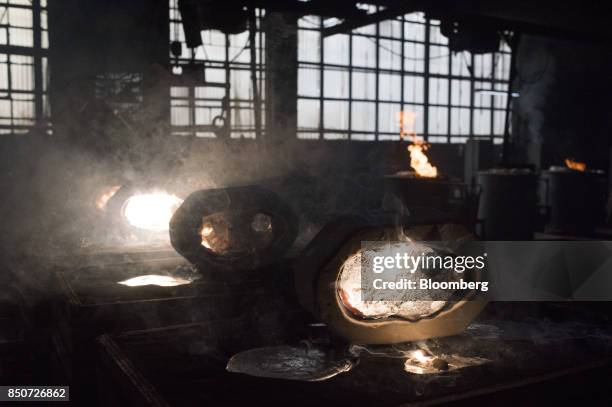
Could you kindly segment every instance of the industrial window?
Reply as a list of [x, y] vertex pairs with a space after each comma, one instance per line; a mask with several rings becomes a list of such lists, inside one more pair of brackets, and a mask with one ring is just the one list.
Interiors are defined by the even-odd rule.
[[49, 107], [47, 89], [47, 60], [48, 38], [46, 0], [0, 0], [0, 134], [26, 133], [36, 127], [50, 133], [49, 124]]
[[302, 139], [399, 140], [401, 131], [405, 134], [417, 134], [430, 142], [464, 143], [468, 138], [490, 138], [500, 144], [504, 131], [506, 96], [501, 92], [507, 89], [509, 76], [510, 50], [505, 45], [495, 54], [473, 55], [467, 52], [451, 53], [446, 38], [441, 33], [438, 21], [425, 18], [422, 13], [411, 13], [398, 18], [359, 28], [347, 34], [338, 34], [325, 38], [320, 34], [324, 28], [338, 23], [337, 19], [326, 19], [310, 16], [299, 19], [298, 137]]
[[[201, 33], [203, 45], [193, 50], [186, 47], [178, 4], [178, 0], [170, 0], [170, 41], [179, 41], [183, 46], [178, 62], [186, 71], [188, 64], [192, 62], [204, 64], [205, 69], [196, 73], [202, 80], [201, 84], [185, 84], [185, 71], [180, 74], [181, 68], [174, 68], [176, 82], [171, 88], [171, 122], [173, 134], [213, 138], [218, 136], [213, 127], [225, 124], [229, 129], [229, 137], [234, 138], [254, 138], [256, 134], [254, 100], [250, 68], [249, 35], [248, 31], [233, 35], [228, 35], [212, 30], [206, 30]], [[256, 36], [256, 60], [258, 87], [260, 97], [262, 126], [265, 114], [263, 109], [264, 101], [263, 88], [264, 72], [263, 68], [264, 54], [263, 45], [264, 37], [259, 28], [264, 11], [257, 10], [258, 29]], [[171, 60], [175, 63], [175, 57], [171, 54]]]

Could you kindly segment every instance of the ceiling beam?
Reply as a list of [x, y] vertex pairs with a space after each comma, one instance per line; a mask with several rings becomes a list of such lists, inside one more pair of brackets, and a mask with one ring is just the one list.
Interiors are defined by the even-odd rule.
[[356, 19], [346, 20], [341, 23], [323, 29], [322, 32], [323, 37], [327, 37], [338, 34], [345, 33], [364, 26], [395, 18], [395, 17], [417, 11], [413, 6], [401, 5], [403, 6], [390, 6], [381, 11], [371, 14], [367, 14], [361, 18]]

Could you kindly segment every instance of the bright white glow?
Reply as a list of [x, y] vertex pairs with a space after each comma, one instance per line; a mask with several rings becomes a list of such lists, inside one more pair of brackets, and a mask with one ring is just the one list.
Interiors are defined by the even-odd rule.
[[143, 275], [119, 282], [120, 284], [132, 287], [150, 285], [154, 285], [158, 286], [167, 287], [182, 285], [191, 283], [191, 281], [181, 278], [169, 276], [155, 275]]
[[124, 205], [123, 213], [129, 224], [137, 228], [153, 231], [167, 231], [169, 228], [169, 222], [174, 212], [182, 202], [180, 198], [164, 192], [151, 193], [135, 195], [129, 198]]
[[427, 362], [430, 358], [431, 357], [426, 356], [422, 350], [416, 350], [412, 352], [412, 355], [413, 359], [417, 360], [418, 362], [423, 363]]

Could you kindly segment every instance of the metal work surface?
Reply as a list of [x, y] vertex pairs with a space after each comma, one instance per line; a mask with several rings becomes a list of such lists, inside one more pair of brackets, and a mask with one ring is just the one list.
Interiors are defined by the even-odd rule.
[[[313, 382], [263, 378], [228, 372], [224, 368], [231, 351], [218, 343], [214, 325], [199, 324], [158, 330], [127, 333], [112, 337], [105, 335], [98, 339], [99, 357], [104, 379], [113, 381], [106, 389], [114, 389], [116, 400], [130, 400], [143, 404], [145, 399], [160, 405], [199, 405], [211, 403], [215, 405], [333, 405], [338, 406], [371, 405], [383, 406], [484, 401], [498, 405], [519, 402], [523, 405], [535, 405], [553, 396], [568, 401], [590, 391], [589, 396], [611, 400], [603, 383], [612, 369], [612, 329], [600, 324], [606, 319], [586, 321], [582, 312], [590, 313], [589, 309], [568, 311], [565, 305], [545, 306], [546, 316], [523, 317], [518, 314], [509, 316], [502, 321], [496, 315], [512, 309], [501, 307], [487, 313], [461, 335], [394, 347], [351, 347], [350, 352], [359, 360], [352, 370], [326, 380]], [[436, 371], [418, 368], [407, 349], [427, 349], [428, 354], [447, 360], [449, 364]], [[551, 393], [551, 386], [563, 386], [564, 391]], [[580, 322], [574, 317], [582, 315]]]

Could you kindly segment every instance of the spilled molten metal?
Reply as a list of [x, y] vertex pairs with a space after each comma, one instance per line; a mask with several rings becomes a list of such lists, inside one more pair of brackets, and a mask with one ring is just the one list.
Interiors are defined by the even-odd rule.
[[148, 285], [154, 285], [164, 287], [170, 287], [187, 284], [191, 284], [191, 281], [183, 278], [170, 276], [166, 275], [145, 275], [141, 276], [135, 277], [122, 281], [117, 283], [119, 284], [131, 287], [136, 287]]

